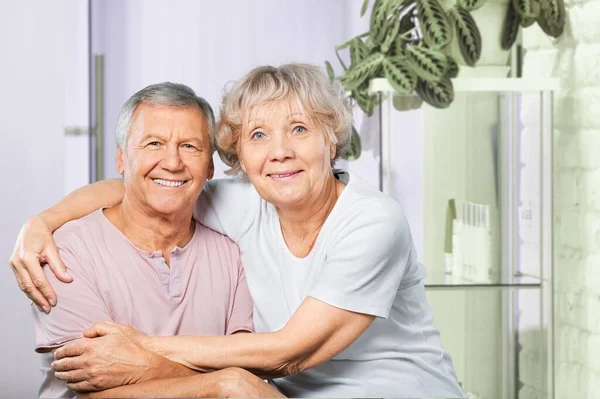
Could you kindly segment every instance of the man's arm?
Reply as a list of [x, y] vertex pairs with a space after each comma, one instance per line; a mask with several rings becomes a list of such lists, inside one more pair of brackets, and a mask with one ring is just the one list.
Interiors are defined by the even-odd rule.
[[59, 255], [51, 233], [67, 222], [82, 217], [103, 206], [111, 206], [122, 202], [124, 190], [123, 185], [120, 179], [110, 179], [82, 187], [67, 196], [57, 204], [38, 215], [29, 219], [21, 229], [9, 263], [16, 277], [20, 289], [37, 305], [39, 310], [48, 313], [52, 306], [56, 306], [57, 298], [56, 293], [46, 278], [40, 265], [47, 264], [61, 282], [70, 283], [72, 279]]
[[279, 398], [284, 397], [279, 391], [259, 378], [244, 370], [235, 368], [231, 368], [209, 373], [187, 377], [156, 380], [138, 384], [123, 386], [103, 391], [86, 393], [78, 392], [79, 398], [168, 398], [240, 397], [255, 398]]

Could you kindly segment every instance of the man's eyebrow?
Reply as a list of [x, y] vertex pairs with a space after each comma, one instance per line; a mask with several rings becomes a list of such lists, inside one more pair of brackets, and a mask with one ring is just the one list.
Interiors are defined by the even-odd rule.
[[152, 132], [145, 132], [142, 136], [141, 141], [146, 141], [152, 139], [156, 139], [165, 140], [164, 134], [162, 137], [160, 134], [159, 134]]

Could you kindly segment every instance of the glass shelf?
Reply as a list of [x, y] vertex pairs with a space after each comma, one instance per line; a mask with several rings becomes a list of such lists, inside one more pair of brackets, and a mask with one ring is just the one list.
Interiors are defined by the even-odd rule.
[[504, 288], [530, 289], [537, 288], [541, 288], [543, 283], [549, 282], [538, 276], [524, 274], [518, 272], [509, 278], [505, 278], [493, 280], [486, 280], [455, 278], [451, 275], [442, 273], [429, 273], [425, 281], [426, 288], [431, 289], [440, 289], [446, 287], [450, 289], [463, 288], [473, 288], [478, 289], [489, 288], [493, 289]]
[[482, 284], [470, 282], [467, 284], [463, 284], [455, 283], [449, 284], [436, 284], [426, 283], [424, 287], [428, 290], [491, 290], [528, 289], [538, 289], [542, 288], [542, 284], [540, 283], [535, 284], [525, 283], [505, 284], [489, 283]]

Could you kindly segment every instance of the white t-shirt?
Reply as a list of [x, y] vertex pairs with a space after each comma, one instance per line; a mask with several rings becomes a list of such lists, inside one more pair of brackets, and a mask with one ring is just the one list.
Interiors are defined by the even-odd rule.
[[337, 176], [346, 186], [324, 224], [309, 255], [304, 258], [294, 257], [285, 244], [275, 207], [261, 198], [252, 185], [245, 181], [230, 179], [216, 180], [208, 183], [198, 202], [196, 217], [198, 221], [229, 236], [240, 248], [248, 285], [254, 304], [254, 326], [257, 333], [281, 330], [306, 297], [310, 296], [336, 307], [356, 312], [377, 316], [371, 326], [349, 347], [326, 363], [295, 375], [279, 378], [271, 381], [284, 395], [294, 397], [465, 397], [456, 380], [450, 356], [440, 347], [439, 332], [433, 327], [433, 313], [427, 301], [424, 287], [425, 269], [417, 260], [407, 220], [397, 203], [352, 173], [337, 171]]

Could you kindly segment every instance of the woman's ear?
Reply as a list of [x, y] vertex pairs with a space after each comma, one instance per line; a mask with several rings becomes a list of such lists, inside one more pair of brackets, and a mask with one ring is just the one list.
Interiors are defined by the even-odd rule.
[[336, 154], [336, 145], [334, 144], [330, 144], [330, 160], [333, 160], [335, 158]]

